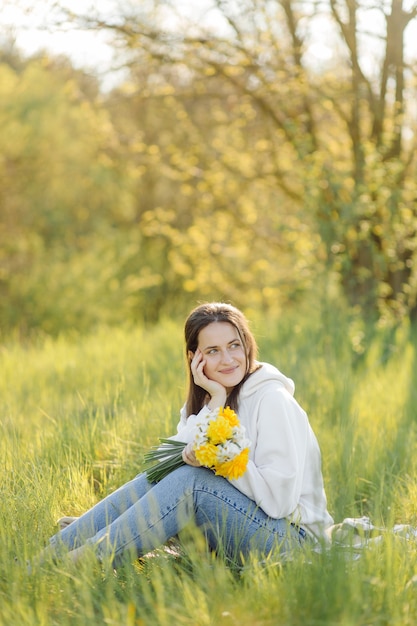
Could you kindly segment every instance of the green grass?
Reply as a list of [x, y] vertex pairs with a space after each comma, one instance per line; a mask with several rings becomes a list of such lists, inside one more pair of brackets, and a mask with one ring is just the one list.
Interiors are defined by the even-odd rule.
[[[388, 535], [383, 543], [369, 547], [359, 560], [353, 560], [349, 552], [336, 547], [323, 554], [304, 552], [285, 565], [270, 559], [263, 563], [250, 562], [239, 572], [207, 553], [202, 539], [191, 527], [183, 538], [183, 555], [178, 560], [160, 550], [153, 558], [123, 567], [117, 573], [88, 559], [77, 567], [48, 564], [30, 574], [13, 560], [31, 558], [56, 530], [55, 520], [63, 515], [77, 515], [141, 470], [144, 453], [161, 437], [173, 433], [184, 396], [184, 370], [181, 326], [167, 320], [154, 328], [102, 329], [87, 337], [40, 338], [27, 344], [11, 340], [0, 347], [0, 625], [45, 625], [208, 626], [339, 625], [354, 626], [417, 624], [417, 544]], [[307, 411], [321, 446], [329, 509], [338, 522], [345, 517], [369, 515], [375, 524], [387, 526], [400, 522], [417, 526], [416, 333], [407, 326], [391, 331], [363, 329], [359, 320], [349, 321], [337, 310], [331, 313], [297, 314], [274, 320], [255, 319], [253, 326], [259, 341], [261, 359], [273, 362], [296, 381], [296, 396]]]

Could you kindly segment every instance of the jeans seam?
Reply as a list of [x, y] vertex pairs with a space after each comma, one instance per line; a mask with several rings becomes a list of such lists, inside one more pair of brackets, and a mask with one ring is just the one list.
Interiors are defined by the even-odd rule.
[[[146, 528], [143, 532], [136, 532], [135, 536], [126, 541], [122, 545], [118, 539], [118, 546], [114, 553], [114, 557], [118, 555], [131, 545], [136, 542], [136, 540], [139, 536], [143, 537], [152, 532], [152, 531], [159, 523], [163, 523], [163, 521], [166, 517], [168, 515], [177, 509], [180, 504], [186, 500], [190, 496], [192, 492], [190, 493], [184, 493], [182, 498], [176, 501], [175, 505], [171, 508], [167, 508], [165, 512], [160, 511], [161, 515], [152, 524], [148, 524]], [[149, 550], [153, 550], [150, 547]]]
[[[231, 506], [235, 511], [242, 514], [245, 518], [251, 522], [256, 524], [259, 530], [261, 528], [266, 530], [272, 534], [279, 536], [281, 538], [285, 537], [286, 533], [282, 531], [269, 528], [266, 523], [262, 522], [259, 518], [250, 515], [248, 511], [240, 509], [238, 506], [220, 495], [216, 492], [211, 491], [211, 490], [198, 487], [194, 490], [203, 493], [209, 493], [216, 498], [226, 504]], [[258, 507], [255, 503], [256, 509], [260, 509], [259, 505]]]

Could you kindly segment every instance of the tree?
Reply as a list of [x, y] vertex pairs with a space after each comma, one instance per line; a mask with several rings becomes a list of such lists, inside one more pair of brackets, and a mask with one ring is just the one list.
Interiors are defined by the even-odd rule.
[[122, 173], [117, 171], [114, 157], [117, 145], [107, 113], [98, 106], [98, 85], [86, 76], [72, 69], [68, 61], [41, 57], [17, 64], [0, 64], [0, 122], [2, 129], [0, 140], [0, 324], [2, 332], [17, 326], [23, 330], [35, 328], [58, 333], [61, 327], [85, 328], [94, 316], [95, 321], [106, 319], [101, 306], [105, 292], [116, 278], [117, 266], [109, 267], [105, 262], [110, 250], [104, 244], [111, 236], [110, 224], [121, 197]]
[[[336, 273], [350, 303], [361, 305], [364, 311], [403, 315], [415, 313], [417, 290], [416, 255], [416, 188], [415, 67], [406, 56], [406, 33], [417, 13], [417, 3], [392, 0], [376, 4], [366, 0], [335, 0], [311, 2], [291, 0], [247, 0], [237, 3], [226, 0], [212, 0], [212, 15], [216, 17], [216, 30], [190, 17], [178, 19], [174, 2], [148, 2], [138, 13], [120, 14], [113, 20], [84, 15], [84, 26], [110, 29], [127, 56], [133, 82], [140, 88], [139, 77], [144, 61], [152, 67], [146, 89], [146, 98], [155, 99], [162, 89], [169, 90], [169, 101], [181, 111], [182, 145], [185, 154], [200, 153], [187, 167], [186, 160], [171, 159], [168, 168], [199, 186], [192, 172], [205, 166], [202, 184], [212, 188], [216, 174], [235, 190], [225, 196], [229, 202], [222, 210], [239, 228], [250, 224], [270, 261], [291, 250], [295, 232], [302, 242], [301, 255], [306, 245], [305, 228], [315, 243], [314, 263], [322, 261], [329, 271]], [[332, 55], [325, 63], [314, 59], [315, 31], [319, 18], [329, 36]], [[152, 144], [164, 151], [159, 138]], [[374, 31], [369, 32], [368, 24], [376, 24]], [[267, 281], [274, 282], [269, 270]]]

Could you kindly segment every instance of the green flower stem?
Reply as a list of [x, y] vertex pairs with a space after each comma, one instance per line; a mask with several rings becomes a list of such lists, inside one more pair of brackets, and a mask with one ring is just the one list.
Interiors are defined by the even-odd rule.
[[162, 445], [146, 453], [144, 457], [147, 477], [150, 482], [158, 482], [171, 472], [185, 464], [182, 458], [182, 452], [187, 444], [183, 442], [174, 441], [169, 439], [159, 439]]

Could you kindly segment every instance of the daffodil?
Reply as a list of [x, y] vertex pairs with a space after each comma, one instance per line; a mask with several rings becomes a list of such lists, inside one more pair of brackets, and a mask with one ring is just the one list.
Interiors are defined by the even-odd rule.
[[219, 444], [231, 438], [232, 434], [232, 428], [227, 419], [221, 416], [218, 417], [218, 418], [210, 422], [207, 429], [207, 437], [210, 442], [215, 445]]
[[237, 414], [229, 407], [222, 408], [221, 406], [219, 413], [219, 417], [220, 416], [224, 417], [229, 423], [231, 427], [238, 426], [239, 426], [239, 420]]
[[245, 448], [242, 452], [230, 460], [216, 466], [215, 471], [216, 475], [222, 476], [231, 480], [236, 479], [240, 477], [245, 473], [248, 461], [249, 455], [249, 448]]
[[[237, 414], [229, 407], [221, 407], [207, 414], [203, 414], [196, 425], [192, 443], [196, 458], [202, 466], [212, 469], [218, 475], [234, 481], [245, 473], [248, 462], [250, 442], [246, 437], [244, 427], [240, 424]], [[187, 444], [183, 442], [167, 439], [160, 439], [162, 445], [152, 450], [145, 455], [145, 462], [148, 466], [147, 475], [150, 482], [162, 480], [167, 474], [183, 465], [182, 452]]]
[[211, 443], [206, 443], [195, 449], [195, 455], [200, 464], [206, 467], [211, 468], [215, 466], [217, 461], [217, 447]]

